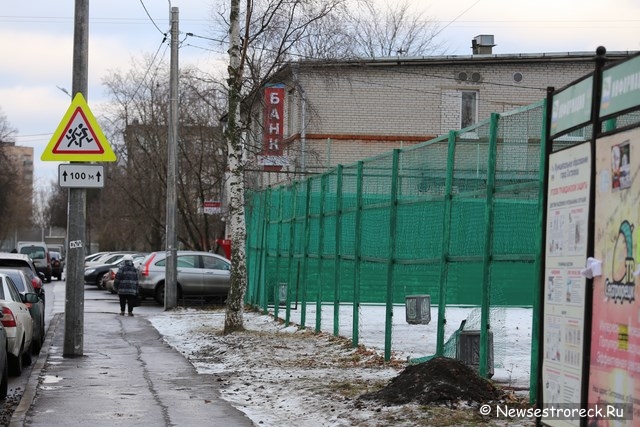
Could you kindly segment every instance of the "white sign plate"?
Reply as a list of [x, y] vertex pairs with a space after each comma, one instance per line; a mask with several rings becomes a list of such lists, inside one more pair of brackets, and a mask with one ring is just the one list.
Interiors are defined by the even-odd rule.
[[80, 188], [104, 188], [104, 169], [102, 165], [69, 164], [59, 164], [59, 184], [61, 187]]

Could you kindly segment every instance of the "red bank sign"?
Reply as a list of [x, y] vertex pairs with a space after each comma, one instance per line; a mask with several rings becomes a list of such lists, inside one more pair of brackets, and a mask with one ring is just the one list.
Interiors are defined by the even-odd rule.
[[283, 84], [277, 84], [265, 87], [264, 92], [264, 102], [265, 106], [264, 115], [263, 149], [259, 161], [264, 166], [264, 170], [271, 171], [279, 171], [284, 166], [288, 164], [287, 160], [283, 155], [283, 150], [282, 146], [284, 133], [284, 103], [285, 89]]

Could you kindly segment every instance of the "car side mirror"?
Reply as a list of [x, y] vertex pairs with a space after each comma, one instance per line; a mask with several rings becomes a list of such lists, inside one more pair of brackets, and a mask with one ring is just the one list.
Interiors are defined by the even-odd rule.
[[39, 296], [35, 293], [24, 293], [26, 294], [21, 294], [21, 299], [23, 303], [30, 303], [34, 304], [39, 302]]

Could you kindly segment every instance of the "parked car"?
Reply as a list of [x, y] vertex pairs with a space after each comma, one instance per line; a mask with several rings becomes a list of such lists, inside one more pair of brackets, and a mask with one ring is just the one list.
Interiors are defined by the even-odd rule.
[[[107, 290], [113, 294], [117, 293], [117, 291], [113, 285], [117, 271], [122, 266], [124, 261], [122, 260], [112, 267], [103, 275], [101, 284], [100, 288]], [[139, 268], [142, 262], [146, 258], [147, 254], [136, 254], [132, 255], [133, 263], [136, 268]]]
[[[202, 297], [208, 299], [215, 297], [226, 297], [230, 286], [230, 262], [226, 258], [209, 252], [191, 251], [177, 251], [177, 298], [192, 297]], [[154, 297], [159, 304], [164, 304], [166, 258], [167, 251], [150, 253], [142, 262], [139, 268], [139, 292], [142, 297]]]
[[0, 268], [6, 268], [19, 269], [23, 271], [31, 281], [31, 282], [36, 293], [45, 303], [45, 292], [43, 286], [44, 277], [43, 273], [38, 272], [33, 260], [27, 255], [14, 253], [0, 253]]
[[[45, 339], [45, 307], [44, 300], [39, 298], [37, 303], [26, 303], [33, 320], [33, 343], [32, 348], [34, 356], [35, 355], [39, 354]], [[22, 270], [18, 269], [0, 268], [0, 273], [6, 274], [8, 276], [12, 279], [19, 293], [23, 295], [30, 293], [35, 293], [31, 282]]]
[[18, 242], [18, 253], [28, 255], [33, 261], [36, 267], [37, 271], [44, 274], [46, 283], [51, 281], [52, 271], [50, 253], [48, 248], [45, 242]]
[[8, 375], [9, 377], [7, 350], [7, 338], [6, 331], [0, 321], [0, 400], [5, 399], [8, 393]]
[[98, 252], [88, 255], [85, 256], [85, 263], [91, 261], [92, 261], [109, 253], [110, 252]]
[[99, 257], [89, 261], [85, 261], [85, 269], [92, 266], [101, 265], [114, 264], [120, 261], [124, 255], [128, 254], [131, 255], [135, 253], [134, 251], [121, 251], [117, 252], [110, 252], [106, 253]]
[[50, 251], [51, 262], [52, 270], [52, 276], [58, 280], [62, 280], [62, 274], [64, 270], [64, 260], [60, 252], [54, 251]]
[[127, 253], [119, 253], [99, 258], [101, 260], [105, 263], [92, 264], [94, 263], [89, 263], [90, 265], [85, 267], [84, 278], [84, 284], [95, 284], [98, 288], [103, 289], [103, 276], [113, 267], [118, 264]]
[[32, 352], [33, 320], [29, 311], [25, 303], [37, 303], [39, 297], [34, 293], [20, 294], [11, 278], [5, 274], [0, 274], [0, 308], [2, 316], [0, 321], [7, 333], [7, 338], [9, 365], [9, 375], [20, 376], [24, 366], [30, 365], [32, 361]]

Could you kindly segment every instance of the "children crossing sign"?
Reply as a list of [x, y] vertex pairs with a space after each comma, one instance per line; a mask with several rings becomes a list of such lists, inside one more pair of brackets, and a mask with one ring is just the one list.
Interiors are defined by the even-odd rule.
[[82, 94], [78, 92], [75, 97], [42, 155], [41, 160], [48, 161], [106, 162], [116, 162], [116, 157], [87, 104]]

